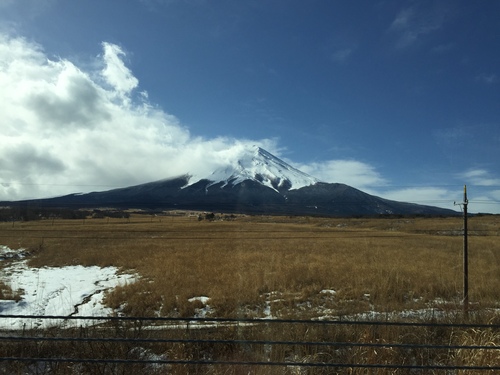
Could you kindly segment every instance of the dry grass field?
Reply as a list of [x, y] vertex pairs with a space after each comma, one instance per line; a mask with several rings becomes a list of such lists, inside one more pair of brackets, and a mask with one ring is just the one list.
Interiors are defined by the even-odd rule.
[[[141, 278], [135, 283], [116, 289], [107, 296], [107, 303], [129, 315], [140, 316], [193, 316], [204, 306], [200, 301], [188, 302], [192, 297], [205, 296], [209, 298], [207, 316], [224, 317], [332, 318], [376, 311], [382, 313], [434, 308], [440, 310], [459, 310], [462, 296], [462, 226], [463, 218], [409, 218], [357, 219], [293, 217], [240, 216], [226, 220], [198, 220], [196, 215], [168, 214], [164, 216], [133, 215], [128, 219], [47, 220], [9, 223], [0, 223], [0, 243], [14, 249], [25, 248], [30, 251], [29, 264], [34, 267], [74, 265], [118, 266], [125, 272], [136, 272]], [[500, 217], [496, 216], [469, 217], [469, 275], [471, 310], [482, 311], [497, 307], [500, 297]]]
[[[0, 224], [0, 243], [14, 249], [27, 248], [29, 264], [34, 267], [77, 265], [117, 266], [124, 272], [141, 275], [137, 282], [117, 288], [106, 296], [106, 304], [130, 316], [192, 317], [204, 314], [209, 317], [380, 320], [456, 323], [464, 322], [461, 308], [462, 290], [462, 218], [408, 218], [360, 219], [248, 216], [225, 217], [230, 220], [198, 220], [197, 215], [171, 214], [163, 216], [133, 215], [127, 219], [48, 220]], [[170, 359], [217, 358], [229, 361], [323, 362], [336, 363], [407, 364], [442, 366], [500, 366], [498, 350], [440, 349], [430, 351], [418, 347], [424, 345], [477, 345], [500, 346], [500, 334], [493, 329], [449, 328], [440, 326], [402, 327], [303, 325], [284, 325], [221, 326], [215, 329], [137, 331], [137, 327], [116, 328], [116, 336], [124, 335], [171, 338], [175, 334], [186, 339], [227, 339], [338, 342], [355, 342], [361, 345], [347, 350], [332, 346], [311, 347], [306, 345], [278, 346], [230, 344], [220, 345], [188, 343], [148, 345], [101, 343], [7, 343], [0, 346], [5, 356], [15, 356], [25, 352], [34, 357], [68, 356], [141, 359], [142, 352]], [[500, 277], [500, 216], [483, 216], [469, 218], [469, 258], [470, 310], [468, 322], [499, 323]], [[240, 365], [218, 366], [161, 366], [109, 364], [105, 366], [92, 363], [74, 364], [55, 363], [34, 368], [41, 374], [103, 373], [248, 374], [330, 374], [332, 368], [314, 368]], [[371, 369], [346, 367], [333, 372], [340, 374], [403, 374], [424, 373], [417, 370]], [[14, 360], [3, 367], [9, 373], [23, 374], [34, 369]], [[76, 332], [80, 337], [105, 335], [106, 331], [96, 327]], [[416, 344], [415, 348], [361, 346], [375, 344], [393, 343]], [[0, 285], [0, 297], [15, 296], [5, 285]], [[62, 330], [43, 334], [71, 335], [76, 333]], [[453, 374], [478, 374], [473, 370], [456, 370]], [[201, 296], [209, 297], [208, 303], [193, 298]], [[445, 372], [426, 370], [430, 374]]]

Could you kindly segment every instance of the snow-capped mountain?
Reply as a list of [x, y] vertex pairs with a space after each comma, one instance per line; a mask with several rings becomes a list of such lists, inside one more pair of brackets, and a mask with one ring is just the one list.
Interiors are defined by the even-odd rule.
[[282, 191], [299, 189], [299, 188], [316, 184], [319, 180], [300, 171], [263, 149], [257, 146], [253, 146], [237, 160], [227, 166], [218, 169], [204, 179], [211, 181], [207, 184], [207, 188], [213, 185], [221, 184], [221, 188], [225, 188], [228, 184], [233, 186], [248, 180], [255, 181], [278, 192]]
[[75, 194], [54, 198], [15, 202], [0, 202], [1, 205], [25, 205], [44, 207], [96, 207], [135, 208], [159, 210], [178, 209], [246, 213], [300, 215], [342, 216], [407, 215], [458, 215], [456, 211], [429, 206], [393, 201], [370, 195], [347, 185], [338, 183], [324, 183], [294, 168], [285, 162], [259, 147], [253, 147], [246, 150], [237, 158], [226, 165], [203, 177], [195, 177], [188, 173], [178, 177], [108, 191], [83, 194]]

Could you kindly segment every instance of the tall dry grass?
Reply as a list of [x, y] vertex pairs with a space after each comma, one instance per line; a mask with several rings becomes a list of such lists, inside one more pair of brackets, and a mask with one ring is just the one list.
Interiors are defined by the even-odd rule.
[[[59, 358], [79, 358], [92, 360], [88, 362], [65, 363], [41, 361], [30, 363], [10, 362], [0, 364], [0, 371], [11, 374], [35, 373], [40, 374], [214, 374], [393, 374], [467, 374], [482, 373], [475, 370], [453, 370], [368, 367], [356, 367], [351, 365], [371, 366], [391, 365], [414, 366], [500, 366], [500, 355], [497, 348], [500, 343], [499, 333], [491, 329], [461, 328], [446, 326], [414, 326], [347, 324], [343, 325], [320, 322], [301, 324], [294, 322], [257, 322], [253, 324], [224, 324], [188, 329], [184, 327], [168, 327], [152, 329], [147, 323], [116, 321], [111, 324], [68, 330], [23, 331], [23, 335], [30, 337], [67, 338], [76, 338], [83, 341], [24, 341], [0, 342], [0, 353], [6, 357]], [[198, 360], [230, 362], [224, 365], [190, 364], [150, 364], [98, 363], [94, 360], [119, 358], [131, 360]], [[149, 341], [113, 341], [83, 340], [110, 337], [116, 339], [149, 339]], [[479, 349], [457, 348], [456, 345], [487, 345], [492, 347]], [[306, 366], [312, 364], [330, 364], [331, 367]], [[280, 367], [271, 365], [280, 362]], [[258, 361], [261, 365], [251, 364]]]
[[[259, 217], [241, 216], [232, 221], [198, 221], [195, 216], [135, 216], [128, 219], [96, 219], [15, 223], [2, 223], [0, 243], [15, 248], [23, 247], [34, 250], [29, 264], [34, 267], [72, 265], [118, 266], [124, 271], [138, 273], [142, 278], [137, 282], [117, 289], [108, 295], [107, 301], [111, 307], [122, 307], [124, 312], [133, 315], [193, 316], [201, 306], [199, 302], [187, 302], [191, 297], [209, 296], [210, 314], [221, 317], [248, 316], [265, 316], [266, 312], [278, 317], [311, 317], [348, 315], [375, 310], [385, 312], [433, 307], [445, 310], [459, 307], [462, 290], [462, 218], [366, 219], [334, 219], [303, 217]], [[499, 240], [500, 220], [497, 216], [469, 218], [470, 299], [474, 309], [497, 307], [500, 294]]]

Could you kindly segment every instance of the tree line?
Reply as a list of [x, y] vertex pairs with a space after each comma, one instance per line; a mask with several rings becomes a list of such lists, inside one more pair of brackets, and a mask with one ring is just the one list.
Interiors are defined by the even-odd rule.
[[52, 207], [42, 207], [30, 205], [15, 205], [17, 206], [0, 207], [0, 221], [28, 221], [54, 219], [84, 219], [88, 217], [99, 218], [111, 217], [112, 218], [126, 218], [130, 217], [130, 213], [119, 210], [106, 210], [94, 209], [90, 210], [82, 209], [60, 208]]

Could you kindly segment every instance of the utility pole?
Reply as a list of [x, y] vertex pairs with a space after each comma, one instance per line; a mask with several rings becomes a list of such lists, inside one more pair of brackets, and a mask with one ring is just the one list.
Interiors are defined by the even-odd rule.
[[463, 227], [463, 280], [463, 305], [464, 317], [468, 318], [469, 305], [468, 284], [468, 241], [467, 234], [468, 236], [467, 221], [467, 209], [468, 203], [466, 185], [464, 185], [464, 190], [463, 211], [463, 218], [464, 222]]
[[468, 203], [466, 185], [464, 185], [464, 195], [463, 202], [457, 205], [463, 205], [463, 308], [464, 318], [467, 319], [469, 310], [468, 277], [468, 241], [467, 234], [468, 236], [467, 221], [467, 209]]

